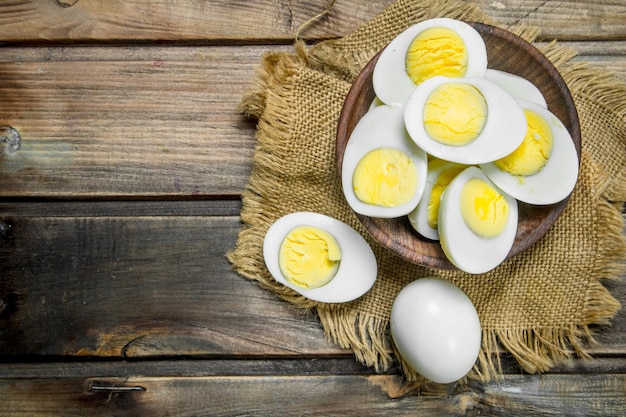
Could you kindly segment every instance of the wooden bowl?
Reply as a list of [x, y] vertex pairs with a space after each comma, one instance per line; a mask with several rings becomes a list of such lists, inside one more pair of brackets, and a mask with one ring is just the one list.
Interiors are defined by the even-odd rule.
[[[568, 88], [557, 70], [547, 58], [534, 46], [510, 32], [490, 25], [468, 22], [480, 33], [487, 47], [488, 67], [519, 75], [534, 83], [543, 94], [548, 104], [548, 108], [560, 119], [568, 130], [574, 142], [580, 159], [581, 142], [579, 121], [575, 105]], [[445, 269], [456, 269], [443, 252], [438, 241], [428, 240], [417, 233], [410, 224], [406, 216], [393, 219], [374, 218], [356, 214], [369, 233], [385, 247], [410, 262], [424, 266]], [[340, 174], [346, 145], [352, 131], [359, 120], [367, 111], [375, 96], [372, 83], [372, 74], [380, 52], [365, 66], [354, 82], [345, 100], [339, 119], [336, 142], [336, 153], [338, 168]], [[570, 197], [558, 203], [545, 206], [534, 206], [519, 202], [519, 221], [515, 240], [507, 259], [524, 251], [544, 236], [562, 213]]]

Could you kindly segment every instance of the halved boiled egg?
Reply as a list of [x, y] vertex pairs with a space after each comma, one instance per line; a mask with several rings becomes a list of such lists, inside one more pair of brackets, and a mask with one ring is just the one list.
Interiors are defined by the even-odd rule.
[[439, 240], [438, 223], [439, 209], [441, 196], [443, 192], [448, 185], [460, 172], [464, 170], [467, 166], [438, 159], [429, 160], [426, 185], [421, 199], [417, 207], [408, 216], [409, 221], [413, 228], [424, 237], [433, 240]]
[[485, 74], [485, 78], [503, 88], [517, 99], [521, 99], [531, 101], [547, 108], [547, 102], [541, 91], [531, 82], [525, 78], [517, 75], [500, 70], [488, 68]]
[[368, 111], [374, 108], [384, 104], [378, 97], [374, 97], [374, 98], [371, 103], [368, 109]]
[[484, 273], [494, 268], [505, 260], [512, 247], [516, 235], [518, 220], [518, 209], [516, 200], [502, 191], [477, 167], [471, 165], [453, 179], [442, 194], [439, 212], [439, 234], [441, 246], [448, 259], [459, 269], [472, 274]]
[[372, 79], [375, 92], [382, 102], [392, 105], [403, 104], [418, 84], [434, 76], [460, 77], [475, 76], [483, 76], [487, 67], [486, 45], [479, 33], [467, 23], [449, 18], [434, 18], [417, 23], [407, 29], [391, 41], [381, 54], [375, 66]]
[[404, 113], [405, 125], [410, 136], [420, 148], [432, 156], [453, 162], [470, 165], [484, 163], [506, 156], [518, 147], [522, 142], [526, 128], [526, 123], [523, 111], [517, 100], [502, 88], [482, 77], [471, 77], [459, 79], [444, 77], [435, 77], [427, 80], [417, 87], [406, 102]]
[[543, 205], [556, 203], [563, 200], [573, 191], [578, 177], [579, 161], [576, 148], [569, 132], [558, 118], [546, 108], [536, 103], [524, 100], [519, 100], [526, 116], [527, 126], [525, 138], [522, 144], [512, 153], [498, 160], [481, 165], [483, 172], [499, 187], [510, 195], [519, 200], [530, 204]]
[[268, 230], [263, 243], [263, 257], [269, 272], [277, 281], [311, 300], [329, 303], [338, 303], [351, 301], [365, 294], [374, 284], [377, 274], [377, 263], [373, 252], [361, 235], [348, 225], [334, 218], [314, 212], [295, 212], [279, 218]]
[[399, 106], [380, 105], [369, 110], [357, 123], [347, 143], [344, 153], [342, 168], [342, 185], [344, 194], [349, 205], [357, 213], [371, 217], [390, 218], [399, 217], [407, 214], [416, 207], [423, 192], [427, 174], [427, 155], [408, 137], [403, 120], [403, 108]]

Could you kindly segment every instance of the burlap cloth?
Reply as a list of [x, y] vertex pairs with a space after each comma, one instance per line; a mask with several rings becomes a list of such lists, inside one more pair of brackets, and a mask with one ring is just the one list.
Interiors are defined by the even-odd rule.
[[[626, 195], [626, 84], [583, 63], [571, 61], [574, 54], [553, 42], [542, 50], [560, 71], [572, 92], [579, 114], [582, 133], [582, 157], [579, 181], [564, 213], [545, 237], [528, 250], [490, 272], [479, 276], [459, 272], [428, 269], [409, 263], [390, 253], [370, 237], [344, 201], [335, 160], [335, 137], [339, 113], [351, 82], [368, 60], [405, 28], [423, 19], [442, 16], [494, 24], [473, 5], [461, 1], [398, 0], [376, 17], [344, 38], [320, 43], [308, 49], [301, 43], [290, 53], [271, 53], [266, 55], [250, 90], [243, 98], [240, 111], [258, 120], [257, 143], [251, 177], [242, 197], [241, 217], [243, 224], [235, 248], [227, 255], [238, 273], [258, 282], [284, 299], [315, 312], [329, 340], [344, 348], [353, 349], [357, 359], [379, 371], [387, 370], [396, 360], [408, 381], [419, 381], [420, 377], [403, 363], [396, 353], [388, 331], [391, 306], [397, 293], [408, 283], [423, 276], [434, 275], [449, 279], [466, 292], [477, 308], [483, 331], [482, 351], [470, 376], [486, 380], [501, 374], [499, 351], [506, 350], [530, 373], [545, 371], [572, 355], [586, 356], [585, 348], [592, 337], [591, 327], [609, 324], [621, 305], [602, 284], [602, 279], [617, 279], [623, 271], [626, 244], [623, 233], [624, 220], [621, 212]], [[276, 283], [265, 268], [262, 252], [263, 238], [270, 225], [280, 217], [295, 211], [314, 211], [340, 219], [358, 230], [372, 246], [379, 265], [378, 280], [370, 292], [354, 302], [336, 305], [313, 302]], [[532, 42], [537, 32], [534, 28], [509, 28]]]

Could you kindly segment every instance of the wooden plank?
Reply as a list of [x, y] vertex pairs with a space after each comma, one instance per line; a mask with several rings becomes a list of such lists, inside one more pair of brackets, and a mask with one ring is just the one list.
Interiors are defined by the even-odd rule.
[[54, 195], [99, 197], [104, 196], [132, 197], [226, 195], [239, 194], [247, 180], [254, 143], [254, 125], [235, 110], [265, 49], [254, 48], [245, 52], [231, 48], [207, 48], [199, 55], [188, 56], [183, 61], [164, 61], [157, 55], [147, 60], [113, 62], [98, 54], [84, 61], [7, 62], [0, 64], [0, 94], [5, 104], [0, 111], [0, 120], [15, 127], [23, 137], [22, 148], [0, 160], [3, 178], [1, 196], [49, 196]]
[[[347, 353], [327, 342], [316, 318], [279, 299], [276, 295], [260, 288], [257, 284], [237, 275], [225, 257], [225, 253], [234, 246], [240, 226], [239, 217], [203, 216], [145, 216], [128, 208], [128, 216], [38, 217], [3, 216], [0, 240], [0, 263], [3, 269], [0, 292], [4, 307], [0, 317], [0, 354], [6, 358], [30, 355], [55, 356], [89, 356], [119, 358], [138, 358], [174, 355], [268, 355], [273, 356], [342, 355]], [[626, 313], [621, 311], [611, 326], [597, 331], [598, 344], [590, 347], [590, 352], [597, 355], [623, 355], [626, 351]], [[626, 281], [607, 283], [617, 298], [626, 303]]]
[[[136, 360], [94, 360], [77, 358], [65, 361], [48, 361], [44, 358], [27, 362], [4, 362], [0, 367], [0, 379], [50, 378], [122, 378], [130, 375], [137, 376], [165, 377], [172, 376], [202, 377], [211, 376], [261, 376], [342, 375], [372, 375], [373, 369], [357, 362], [349, 351], [341, 355], [286, 356], [267, 358], [260, 358], [253, 356], [200, 357], [160, 358]], [[616, 357], [597, 357], [592, 360], [574, 359], [565, 364], [557, 366], [544, 374], [572, 375], [581, 374], [626, 374], [626, 356]], [[512, 374], [519, 375], [523, 373], [510, 356], [505, 354], [503, 358], [503, 374], [508, 375]], [[399, 375], [400, 371], [395, 365], [380, 374]]]
[[338, 415], [399, 416], [430, 415], [434, 416], [477, 415], [517, 416], [522, 415], [611, 416], [622, 416], [626, 405], [626, 374], [592, 374], [584, 375], [505, 376], [502, 381], [486, 384], [475, 383], [444, 386], [425, 386], [420, 393], [414, 387], [405, 385], [398, 377], [385, 375], [350, 375], [221, 377], [154, 377], [96, 378], [0, 379], [0, 394], [3, 398], [2, 416], [28, 415], [33, 416], [55, 415], [61, 409], [65, 416], [136, 415], [261, 415], [268, 416], [309, 414], [314, 415]]
[[[179, 47], [125, 48], [103, 47], [81, 48], [4, 48], [0, 60], [0, 94], [4, 104], [0, 109], [0, 122], [15, 126], [23, 136], [22, 149], [0, 158], [0, 197], [11, 198], [37, 197], [102, 199], [107, 198], [198, 198], [221, 196], [237, 197], [247, 182], [255, 143], [253, 122], [238, 114], [236, 109], [245, 90], [249, 87], [262, 55], [269, 50], [290, 50], [290, 47]], [[626, 41], [606, 45], [614, 55], [597, 55], [603, 48], [586, 44], [588, 55], [580, 55], [579, 60], [594, 60], [598, 67], [616, 71], [617, 76], [626, 81]]]
[[563, 45], [571, 48], [579, 54], [573, 60], [578, 61], [585, 62], [594, 68], [598, 68], [614, 74], [618, 79], [624, 82], [626, 81], [626, 62], [624, 59], [626, 56], [626, 41], [613, 41], [611, 42], [562, 42]]
[[572, 0], [558, 1], [524, 0], [519, 1], [505, 0], [473, 0], [486, 14], [496, 19], [500, 25], [515, 25], [521, 23], [540, 28], [540, 39], [581, 40], [624, 40], [626, 36], [626, 4], [622, 1], [605, 0], [599, 1]]
[[242, 206], [241, 199], [205, 200], [169, 200], [165, 201], [159, 200], [139, 200], [133, 201], [57, 201], [51, 202], [30, 200], [13, 202], [0, 202], [0, 213], [2, 218], [31, 217], [127, 217], [198, 216], [238, 216]]
[[[45, 43], [50, 42], [128, 42], [132, 41], [192, 43], [291, 42], [298, 28], [310, 19], [325, 10], [328, 4], [328, 0], [312, 0], [295, 2], [265, 0], [253, 2], [233, 2], [228, 0], [206, 1], [125, 1], [119, 0], [100, 2], [70, 0], [41, 2], [23, 0], [0, 4], [0, 40], [7, 42]], [[384, 9], [393, 0], [385, 0], [364, 3], [357, 0], [349, 0], [336, 3], [331, 13], [306, 32], [307, 36], [317, 38], [337, 37], [349, 32]]]
[[209, 217], [90, 217], [4, 218], [2, 238], [0, 242], [0, 263], [3, 267], [0, 294], [4, 307], [0, 319], [0, 355], [49, 355], [135, 357], [150, 355], [220, 355], [224, 354], [303, 355], [317, 353], [343, 353], [326, 342], [318, 322], [301, 311], [234, 273], [225, 256], [226, 251], [233, 248], [239, 226], [238, 218]]
[[[8, 43], [91, 42], [179, 42], [193, 43], [290, 42], [300, 26], [325, 9], [329, 2], [325, 0], [311, 0], [295, 2], [281, 1], [234, 2], [223, 0], [206, 2], [182, 1], [173, 2], [164, 0], [151, 2], [118, 0], [103, 2], [64, 0], [41, 2], [22, 0], [0, 4], [0, 40]], [[541, 28], [544, 39], [624, 39], [626, 32], [626, 7], [622, 2], [611, 0], [597, 0], [590, 2], [583, 0], [556, 1], [522, 0], [474, 0], [476, 4], [489, 16], [502, 24], [516, 24], [521, 22]], [[357, 0], [336, 1], [331, 11], [314, 25], [310, 25], [301, 34], [309, 39], [322, 39], [342, 36], [350, 32], [381, 12], [393, 0], [382, 0], [364, 3]]]
[[[3, 363], [0, 367], [0, 379], [48, 378], [122, 378], [130, 375], [158, 377], [181, 376], [197, 377], [216, 376], [267, 376], [296, 375], [372, 375], [372, 369], [355, 361], [352, 355], [347, 353], [343, 355], [306, 357], [307, 356], [262, 358], [254, 357], [240, 357], [178, 358], [174, 360], [167, 358], [136, 360], [80, 360], [48, 362], [21, 362]], [[393, 368], [387, 374], [397, 373], [397, 368]], [[598, 361], [598, 363], [605, 363], [607, 359]], [[616, 369], [609, 373], [620, 373]]]

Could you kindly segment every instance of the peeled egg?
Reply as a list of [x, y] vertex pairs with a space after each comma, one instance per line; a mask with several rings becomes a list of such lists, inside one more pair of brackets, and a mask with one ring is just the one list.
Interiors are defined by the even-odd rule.
[[449, 18], [434, 18], [417, 23], [407, 29], [391, 41], [381, 54], [375, 66], [372, 80], [375, 93], [382, 102], [391, 105], [403, 104], [418, 84], [425, 79], [435, 76], [462, 77], [471, 76], [483, 76], [487, 67], [486, 45], [479, 33], [467, 23]]
[[312, 300], [329, 303], [339, 303], [353, 300], [365, 294], [374, 284], [377, 274], [377, 263], [373, 252], [361, 235], [348, 225], [334, 218], [314, 212], [295, 212], [279, 218], [268, 230], [263, 243], [263, 256], [268, 270], [275, 280]]
[[[579, 165], [578, 155], [573, 141], [568, 131], [559, 119], [546, 108], [536, 103], [524, 100], [518, 100], [526, 113], [528, 121], [527, 141], [536, 148], [523, 153], [516, 151], [511, 155], [506, 157], [506, 164], [495, 161], [481, 165], [481, 169], [497, 186], [516, 199], [530, 204], [543, 205], [556, 203], [563, 200], [573, 191], [578, 177]], [[532, 167], [537, 164], [536, 160], [546, 164], [536, 173], [522, 171], [528, 166]], [[550, 137], [551, 147], [550, 153], [540, 147], [541, 141], [547, 141]], [[514, 166], [518, 171], [510, 172]]]
[[515, 239], [518, 221], [518, 210], [517, 201], [497, 187], [478, 167], [470, 166], [455, 177], [442, 194], [439, 212], [439, 234], [441, 246], [449, 261], [462, 271], [474, 274], [484, 273], [496, 267], [506, 259]]
[[541, 91], [531, 82], [525, 78], [518, 75], [495, 69], [488, 68], [485, 74], [485, 78], [494, 83], [497, 84], [511, 94], [515, 98], [534, 102], [546, 108], [547, 108], [547, 103]]
[[407, 364], [424, 377], [438, 383], [451, 383], [463, 378], [473, 367], [478, 357], [481, 344], [481, 329], [479, 317], [473, 304], [464, 292], [453, 284], [440, 278], [429, 277], [413, 281], [401, 290], [394, 301], [391, 312], [390, 329], [394, 343], [398, 351]]
[[427, 170], [427, 155], [408, 137], [403, 120], [403, 110], [401, 106], [380, 105], [369, 110], [357, 123], [346, 145], [342, 167], [342, 185], [344, 194], [349, 205], [356, 212], [363, 215], [382, 218], [392, 218], [406, 215], [417, 206], [426, 182]]
[[440, 203], [440, 197], [447, 186], [457, 174], [466, 168], [466, 166], [438, 159], [434, 159], [428, 163], [428, 171], [426, 185], [421, 199], [417, 207], [408, 216], [409, 221], [413, 228], [424, 237], [433, 240], [439, 240], [438, 223], [438, 215]]
[[371, 103], [368, 109], [368, 111], [373, 109], [374, 108], [384, 104], [378, 97], [374, 97], [374, 98]]
[[526, 120], [522, 109], [516, 99], [499, 86], [481, 77], [472, 77], [460, 79], [453, 79], [445, 77], [434, 77], [422, 83], [416, 88], [407, 101], [404, 115], [407, 131], [416, 144], [427, 153], [437, 158], [468, 165], [484, 163], [500, 158], [512, 152], [521, 144], [526, 128]]

